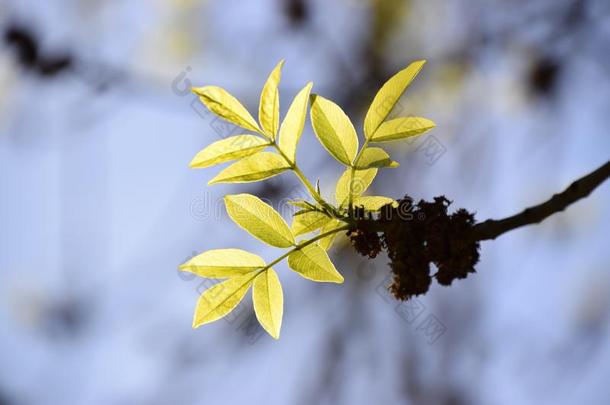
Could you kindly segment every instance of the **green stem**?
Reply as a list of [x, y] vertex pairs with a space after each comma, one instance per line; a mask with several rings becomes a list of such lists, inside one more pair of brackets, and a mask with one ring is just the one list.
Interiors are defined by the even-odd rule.
[[270, 263], [259, 271], [263, 271], [269, 268], [278, 263], [295, 251], [303, 248], [325, 237], [344, 230], [348, 230], [350, 228], [349, 224], [320, 234], [311, 239], [302, 242], [298, 244], [293, 248]]
[[369, 143], [369, 138], [367, 138], [359, 151], [354, 159], [353, 163], [350, 169], [349, 193], [348, 196], [348, 210], [351, 214], [353, 208], [352, 206], [353, 200], [352, 191], [353, 183], [353, 179], [355, 171], [355, 167], [356, 167], [364, 151], [367, 147]]
[[334, 207], [328, 204], [320, 195], [297, 165], [284, 153], [276, 142], [272, 140], [271, 146], [273, 146], [285, 160], [289, 164], [291, 168], [302, 183], [307, 189], [310, 194], [319, 204], [332, 212], [334, 216], [339, 218], [341, 217]]

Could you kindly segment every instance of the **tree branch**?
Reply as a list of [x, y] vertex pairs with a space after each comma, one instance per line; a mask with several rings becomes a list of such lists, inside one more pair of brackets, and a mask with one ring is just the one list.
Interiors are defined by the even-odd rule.
[[586, 197], [610, 176], [610, 160], [603, 165], [589, 174], [575, 181], [566, 189], [562, 192], [554, 195], [547, 201], [536, 206], [530, 207], [515, 215], [499, 220], [490, 219], [475, 225], [473, 229], [475, 240], [481, 241], [486, 240], [492, 240], [505, 233], [523, 226], [539, 223], [548, 217], [558, 212], [562, 211], [570, 205], [581, 199]]

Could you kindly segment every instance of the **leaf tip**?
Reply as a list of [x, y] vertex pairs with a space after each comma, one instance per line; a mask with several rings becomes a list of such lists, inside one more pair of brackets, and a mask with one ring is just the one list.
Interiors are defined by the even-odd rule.
[[201, 322], [197, 317], [197, 314], [195, 313], [193, 317], [192, 325], [192, 329], [196, 329], [203, 325], [204, 323], [205, 322]]
[[197, 163], [197, 159], [195, 158], [193, 158], [189, 164], [189, 168], [193, 169], [198, 168], [200, 168]]

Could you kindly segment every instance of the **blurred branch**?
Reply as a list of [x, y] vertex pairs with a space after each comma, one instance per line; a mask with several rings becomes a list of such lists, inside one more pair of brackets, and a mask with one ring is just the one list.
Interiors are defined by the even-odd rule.
[[539, 223], [548, 217], [554, 214], [562, 211], [570, 205], [581, 199], [586, 197], [610, 176], [610, 160], [594, 171], [583, 177], [575, 181], [566, 189], [562, 192], [554, 195], [547, 201], [536, 206], [530, 207], [515, 215], [499, 220], [490, 219], [477, 224], [473, 228], [474, 235], [477, 241], [488, 240], [492, 240], [505, 233], [520, 227]]

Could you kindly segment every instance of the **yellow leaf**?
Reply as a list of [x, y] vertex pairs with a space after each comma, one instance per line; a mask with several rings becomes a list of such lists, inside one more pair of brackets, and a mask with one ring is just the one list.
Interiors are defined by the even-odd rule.
[[294, 237], [284, 219], [269, 205], [265, 203], [257, 197], [249, 194], [240, 194], [236, 195], [228, 195], [224, 197], [225, 204], [228, 214], [233, 221], [253, 236], [262, 241], [270, 245], [283, 248], [293, 246], [295, 243]]
[[251, 285], [257, 273], [254, 273], [232, 278], [217, 284], [205, 291], [200, 297], [196, 306], [193, 322], [193, 328], [212, 322], [223, 317], [233, 310], [241, 301]]
[[398, 162], [392, 161], [390, 157], [387, 152], [380, 148], [376, 147], [369, 147], [364, 150], [361, 155], [356, 165], [356, 168], [361, 170], [375, 167], [379, 168], [384, 167], [390, 167], [394, 168], [399, 166]]
[[340, 107], [331, 101], [315, 94], [311, 96], [311, 120], [314, 131], [316, 135], [326, 150], [341, 163], [350, 166], [356, 154], [358, 147], [358, 138], [354, 128], [350, 120]]
[[277, 132], [279, 124], [280, 105], [278, 88], [281, 77], [281, 70], [284, 64], [284, 60], [281, 60], [276, 66], [269, 76], [261, 92], [259, 108], [259, 120], [263, 129], [264, 129], [269, 137], [273, 139]]
[[190, 168], [204, 168], [239, 158], [251, 155], [263, 149], [269, 145], [268, 141], [260, 137], [252, 135], [237, 135], [214, 142], [199, 152], [193, 159], [190, 164]]
[[435, 123], [428, 119], [420, 117], [405, 117], [403, 118], [398, 118], [387, 121], [381, 124], [370, 140], [372, 142], [384, 142], [402, 139], [422, 134], [435, 127]]
[[330, 260], [325, 250], [315, 243], [312, 243], [291, 253], [288, 257], [288, 264], [290, 268], [305, 278], [314, 281], [323, 282], [343, 283], [344, 279], [342, 275], [338, 272]]
[[392, 204], [393, 205], [398, 203], [389, 197], [377, 196], [361, 196], [355, 198], [353, 202], [353, 206], [363, 206], [365, 210], [370, 211], [378, 211], [382, 207], [388, 204]]
[[211, 278], [224, 278], [242, 275], [249, 273], [261, 268], [265, 267], [265, 261], [257, 255], [238, 249], [216, 249], [207, 251], [194, 257], [180, 266], [180, 270], [193, 273], [202, 277]]
[[297, 145], [303, 131], [307, 110], [307, 103], [313, 83], [309, 82], [295, 97], [280, 127], [279, 140], [279, 147], [287, 156], [293, 163], [296, 158], [296, 153]]
[[332, 219], [329, 216], [323, 213], [316, 211], [308, 211], [294, 216], [291, 229], [294, 235], [297, 236], [311, 232], [323, 226]]
[[377, 129], [392, 110], [407, 87], [417, 75], [424, 65], [425, 61], [421, 60], [412, 63], [406, 68], [396, 74], [386, 82], [378, 92], [373, 100], [365, 117], [364, 126], [365, 137], [368, 139], [372, 137]]
[[242, 183], [258, 181], [275, 176], [290, 168], [287, 162], [278, 154], [271, 152], [259, 152], [242, 159], [234, 163], [223, 170], [215, 177], [208, 182], [208, 185], [219, 183]]
[[350, 183], [351, 185], [352, 197], [357, 197], [364, 193], [368, 188], [376, 176], [378, 169], [374, 168], [363, 170], [354, 170], [353, 177], [352, 176], [352, 169], [348, 167], [337, 182], [335, 193], [336, 201], [339, 206], [344, 205], [349, 199]]
[[275, 271], [270, 267], [255, 278], [253, 288], [253, 304], [256, 316], [259, 322], [268, 333], [275, 339], [279, 339], [283, 313], [283, 294], [281, 285], [278, 277]]
[[209, 108], [213, 112], [224, 119], [244, 128], [257, 132], [262, 132], [257, 123], [244, 106], [233, 96], [221, 87], [215, 86], [204, 86], [206, 87], [194, 88], [191, 90], [200, 97], [201, 102]]
[[[327, 250], [331, 247], [334, 240], [338, 234], [338, 232], [329, 235], [319, 240], [318, 241], [318, 245], [325, 250]], [[322, 226], [320, 234], [326, 233], [343, 225], [341, 221], [334, 219]]]

